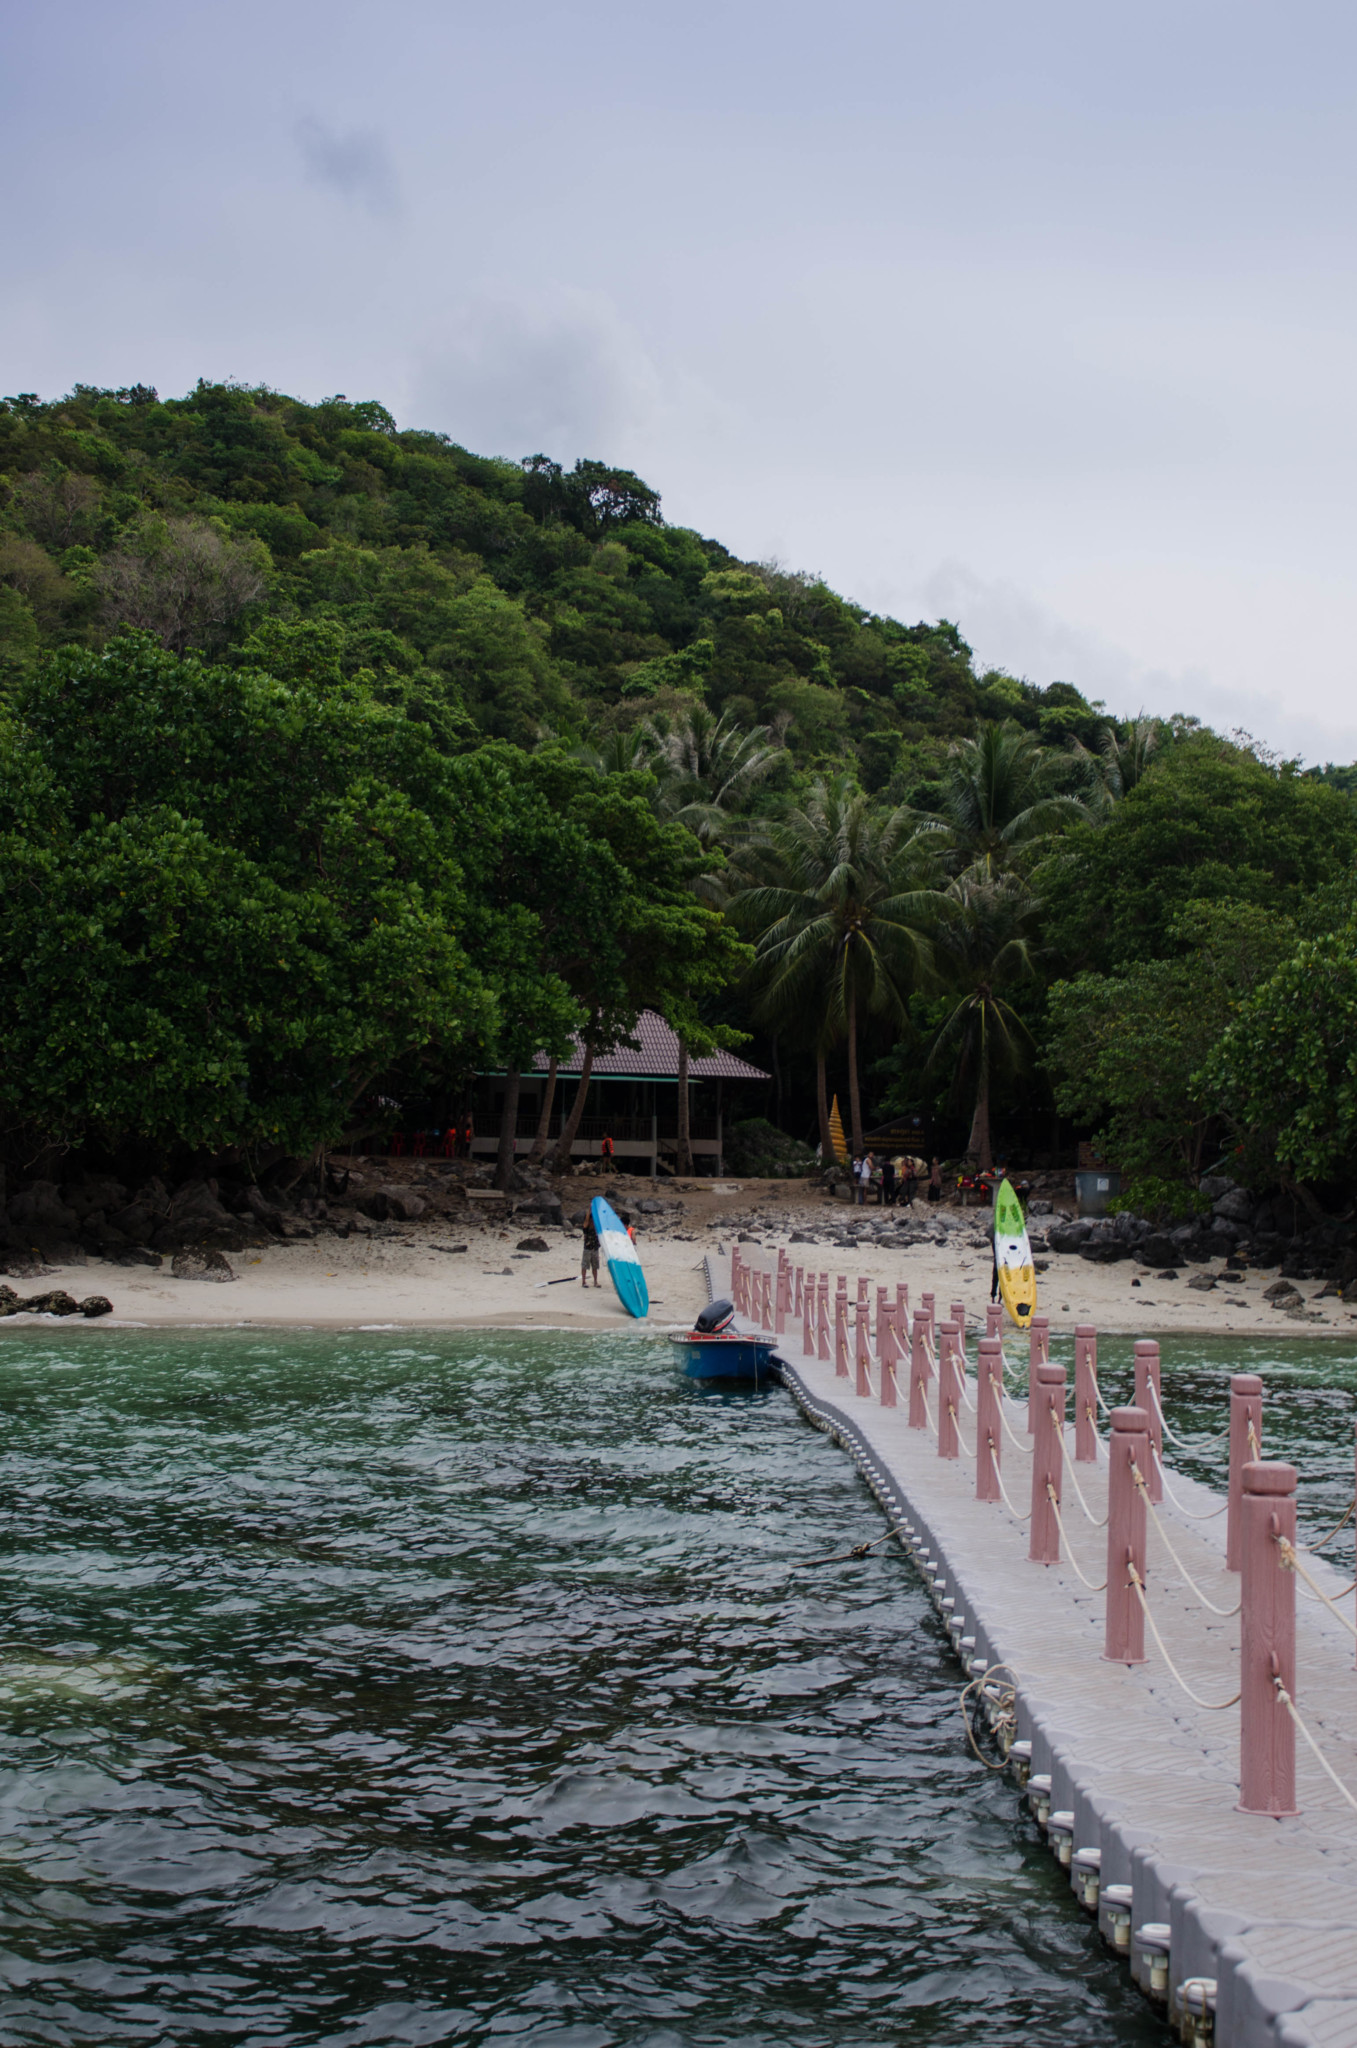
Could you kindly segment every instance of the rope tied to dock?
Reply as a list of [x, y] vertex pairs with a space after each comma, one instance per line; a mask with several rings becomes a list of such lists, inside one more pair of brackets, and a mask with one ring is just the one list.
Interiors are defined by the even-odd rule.
[[998, 1409], [1002, 1425], [1015, 1449], [1027, 1455], [1028, 1446], [1016, 1435], [1007, 1419], [1004, 1407], [1004, 1390], [1001, 1382], [991, 1373], [990, 1384], [997, 1389], [999, 1394]]
[[889, 1528], [885, 1535], [872, 1541], [859, 1544], [847, 1551], [803, 1561], [802, 1569], [838, 1562], [862, 1559], [889, 1542], [895, 1537], [904, 1538], [903, 1526], [896, 1525]]
[[[1109, 1519], [1106, 1515], [1100, 1519], [1094, 1516], [1083, 1494], [1073, 1461], [1065, 1457], [1064, 1464], [1085, 1517], [1096, 1528], [1105, 1528]], [[1048, 1412], [1061, 1442], [1063, 1456], [1064, 1450], [1064, 1426], [1053, 1407]]]
[[1177, 1553], [1158, 1514], [1143, 1476], [1133, 1462], [1132, 1467], [1133, 1482], [1141, 1493], [1149, 1514], [1171, 1559], [1199, 1602], [1219, 1618], [1232, 1618], [1241, 1612], [1242, 1599], [1229, 1609], [1217, 1606], [1199, 1587]]
[[1207, 1711], [1224, 1711], [1238, 1704], [1242, 1696], [1242, 1690], [1224, 1702], [1209, 1702], [1202, 1699], [1185, 1681], [1173, 1661], [1161, 1637], [1145, 1596], [1143, 1582], [1134, 1563], [1128, 1560], [1129, 1582], [1134, 1589], [1145, 1619], [1169, 1671], [1186, 1695], [1200, 1708]]
[[[967, 1711], [967, 1699], [978, 1690], [987, 1693], [994, 1699], [997, 1709], [994, 1720], [996, 1739], [1002, 1740], [1000, 1730], [1017, 1727], [1016, 1716], [1013, 1711], [1016, 1699], [1017, 1682], [1011, 1666], [996, 1664], [972, 1678], [959, 1695], [959, 1704], [969, 1744], [978, 1761], [990, 1772], [1001, 1772], [1006, 1766], [1006, 1757], [996, 1763], [985, 1757], [977, 1745], [970, 1716]], [[1009, 1681], [999, 1683], [998, 1691], [992, 1692], [997, 1672], [1009, 1672]]]
[[968, 1458], [974, 1458], [979, 1454], [967, 1445], [959, 1427], [959, 1422], [955, 1405], [949, 1401], [948, 1408], [956, 1434], [958, 1443], [961, 1449]]
[[[1353, 1636], [1357, 1639], [1357, 1625], [1338, 1609], [1333, 1600], [1315, 1581], [1301, 1562], [1295, 1547], [1285, 1535], [1277, 1535], [1273, 1539], [1278, 1545], [1283, 1569], [1290, 1570], [1309, 1587], [1311, 1591]], [[1354, 1589], [1350, 1587], [1338, 1597], [1344, 1597]]]
[[1083, 1585], [1092, 1593], [1101, 1593], [1107, 1589], [1107, 1579], [1096, 1586], [1087, 1579], [1075, 1558], [1063, 1525], [1058, 1498], [1053, 1484], [1048, 1480], [1046, 1484], [1046, 1491], [1054, 1513], [1061, 1542], [1064, 1548], [1068, 1561]]
[[1274, 1675], [1273, 1681], [1279, 1703], [1285, 1708], [1295, 1727], [1308, 1745], [1322, 1769], [1348, 1805], [1357, 1813], [1357, 1800], [1329, 1764], [1299, 1713], [1292, 1698], [1279, 1675]]

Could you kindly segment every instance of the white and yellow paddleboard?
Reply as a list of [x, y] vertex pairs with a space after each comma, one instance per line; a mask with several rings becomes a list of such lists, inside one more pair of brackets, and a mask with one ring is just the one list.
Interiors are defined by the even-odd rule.
[[1030, 1327], [1037, 1300], [1035, 1271], [1021, 1206], [1011, 1184], [1005, 1179], [996, 1185], [994, 1203], [994, 1241], [1000, 1293], [1010, 1316], [1018, 1327]]

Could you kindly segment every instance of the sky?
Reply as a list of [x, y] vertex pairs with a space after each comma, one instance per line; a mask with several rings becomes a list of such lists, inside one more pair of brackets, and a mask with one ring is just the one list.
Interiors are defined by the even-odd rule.
[[1118, 714], [1186, 712], [1307, 761], [1357, 758], [1353, 639], [1357, 9], [1333, 4], [1142, 0], [1137, 7], [1002, 0], [689, 1], [682, 9], [622, 0], [231, 1], [9, 0], [0, 34], [0, 389], [57, 396], [76, 382], [183, 393], [200, 377], [383, 401], [402, 425], [435, 428], [483, 454], [593, 456], [635, 469], [662, 493], [665, 517], [715, 536], [743, 557], [811, 571], [877, 612], [957, 621], [981, 660], [1042, 684], [1067, 679]]

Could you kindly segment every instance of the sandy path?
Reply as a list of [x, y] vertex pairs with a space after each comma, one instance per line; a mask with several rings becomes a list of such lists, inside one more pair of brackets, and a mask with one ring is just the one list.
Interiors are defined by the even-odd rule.
[[[173, 1279], [169, 1271], [90, 1264], [60, 1269], [44, 1280], [18, 1284], [21, 1291], [63, 1287], [78, 1298], [98, 1292], [112, 1300], [115, 1314], [98, 1324], [161, 1326], [455, 1327], [503, 1325], [603, 1329], [629, 1324], [606, 1279], [600, 1291], [579, 1287], [579, 1237], [528, 1222], [455, 1226], [440, 1219], [371, 1238], [326, 1236], [231, 1256], [238, 1278], [232, 1285]], [[794, 1264], [890, 1284], [907, 1280], [913, 1297], [932, 1289], [941, 1307], [962, 1300], [970, 1318], [980, 1318], [989, 1293], [989, 1252], [975, 1242], [982, 1226], [979, 1213], [939, 1209], [929, 1219], [944, 1240], [901, 1249], [792, 1243], [794, 1229], [826, 1236], [852, 1220], [853, 1211], [793, 1182], [663, 1183], [686, 1205], [679, 1224], [640, 1229], [638, 1241], [652, 1296], [652, 1325], [689, 1324], [706, 1297], [701, 1257], [744, 1231], [751, 1260], [785, 1245]], [[1074, 1256], [1055, 1256], [1039, 1282], [1040, 1307], [1058, 1332], [1086, 1320], [1107, 1333], [1321, 1335], [1357, 1336], [1357, 1312], [1334, 1297], [1319, 1300], [1320, 1282], [1300, 1283], [1309, 1316], [1304, 1320], [1282, 1314], [1262, 1298], [1276, 1271], [1231, 1275], [1208, 1294], [1188, 1288], [1191, 1275], [1220, 1268], [1183, 1267], [1177, 1281], [1162, 1283], [1130, 1261], [1100, 1267]], [[545, 1252], [518, 1253], [521, 1237], [541, 1234], [549, 1244]], [[597, 1189], [587, 1182], [566, 1195], [567, 1209]], [[12, 1328], [38, 1320], [24, 1315], [0, 1324]], [[433, 1245], [463, 1243], [466, 1251], [438, 1251]]]

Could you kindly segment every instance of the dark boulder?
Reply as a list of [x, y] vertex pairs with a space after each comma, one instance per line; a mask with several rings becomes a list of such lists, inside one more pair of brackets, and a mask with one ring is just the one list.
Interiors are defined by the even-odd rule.
[[1079, 1255], [1084, 1259], [1092, 1263], [1115, 1263], [1129, 1256], [1129, 1248], [1113, 1238], [1105, 1241], [1090, 1241], [1081, 1247]]
[[80, 1313], [87, 1319], [94, 1319], [112, 1313], [113, 1303], [104, 1295], [90, 1295], [81, 1300], [78, 1305]]
[[1253, 1198], [1243, 1188], [1231, 1187], [1213, 1203], [1213, 1214], [1219, 1220], [1225, 1220], [1241, 1225], [1248, 1224], [1252, 1219], [1254, 1208]]
[[1047, 1238], [1050, 1249], [1055, 1252], [1066, 1253], [1078, 1252], [1089, 1239], [1092, 1229], [1091, 1223], [1085, 1219], [1068, 1219], [1053, 1223], [1047, 1231]]
[[545, 1252], [549, 1250], [548, 1242], [540, 1237], [528, 1237], [518, 1242], [516, 1248], [518, 1252], [524, 1253]]
[[1173, 1266], [1177, 1253], [1177, 1248], [1169, 1236], [1161, 1232], [1152, 1232], [1137, 1245], [1135, 1256], [1141, 1264], [1158, 1268]]
[[234, 1281], [236, 1276], [229, 1262], [220, 1251], [211, 1248], [189, 1247], [176, 1252], [172, 1262], [171, 1270], [174, 1278], [222, 1283]]

